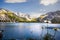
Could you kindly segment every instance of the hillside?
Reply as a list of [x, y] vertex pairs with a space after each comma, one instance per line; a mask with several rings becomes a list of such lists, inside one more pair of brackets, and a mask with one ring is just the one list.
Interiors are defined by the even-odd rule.
[[30, 15], [29, 14], [25, 14], [17, 13], [17, 16], [15, 13], [5, 9], [1, 8], [0, 9], [0, 22], [42, 22], [43, 23], [47, 20], [51, 23], [60, 23], [60, 11], [50, 12], [49, 12], [45, 14], [40, 15], [40, 17], [36, 18], [30, 18]]
[[44, 20], [48, 20], [52, 22], [53, 23], [60, 23], [60, 11], [56, 11], [54, 12], [49, 12], [45, 14], [40, 16], [39, 18], [41, 22], [44, 22]]
[[26, 19], [18, 16], [12, 12], [8, 10], [4, 9], [0, 9], [0, 22], [16, 22], [25, 21]]
[[26, 14], [24, 14], [20, 15], [20, 13], [16, 13], [19, 15], [17, 15], [14, 13], [8, 10], [1, 8], [0, 9], [0, 22], [37, 22], [36, 19], [37, 18], [32, 18], [31, 20], [30, 15]]

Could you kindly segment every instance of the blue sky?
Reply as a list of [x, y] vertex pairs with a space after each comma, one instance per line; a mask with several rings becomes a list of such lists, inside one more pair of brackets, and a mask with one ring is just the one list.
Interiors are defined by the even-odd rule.
[[29, 14], [37, 16], [37, 15], [47, 13], [47, 12], [60, 10], [60, 0], [0, 0], [0, 8], [4, 8], [15, 12], [19, 12]]

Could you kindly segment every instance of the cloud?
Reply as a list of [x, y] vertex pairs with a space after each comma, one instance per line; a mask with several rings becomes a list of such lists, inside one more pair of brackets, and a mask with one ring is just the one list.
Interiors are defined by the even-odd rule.
[[33, 13], [30, 13], [31, 18], [36, 18], [40, 16], [40, 15], [44, 13], [37, 13], [31, 12]]
[[40, 3], [41, 4], [45, 5], [46, 6], [52, 4], [52, 5], [58, 2], [58, 0], [41, 0]]
[[19, 3], [26, 2], [28, 0], [5, 0], [6, 3]]
[[40, 9], [40, 11], [47, 11], [44, 9]]

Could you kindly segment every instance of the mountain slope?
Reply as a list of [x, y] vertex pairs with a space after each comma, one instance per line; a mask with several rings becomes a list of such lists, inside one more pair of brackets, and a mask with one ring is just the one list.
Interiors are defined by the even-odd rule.
[[18, 16], [12, 12], [8, 10], [4, 9], [0, 9], [0, 22], [16, 22], [25, 21], [26, 19]]
[[53, 23], [60, 23], [60, 11], [56, 11], [54, 12], [49, 12], [43, 15], [42, 15], [39, 17], [41, 22], [44, 22], [44, 20], [48, 20], [52, 22]]
[[36, 18], [30, 18], [30, 15], [26, 14], [19, 15], [20, 13], [17, 15], [14, 13], [8, 10], [4, 9], [0, 9], [0, 22], [40, 22], [45, 23], [43, 22], [47, 20], [53, 23], [60, 23], [60, 11], [51, 12], [45, 13], [47, 14], [42, 14], [40, 17]]

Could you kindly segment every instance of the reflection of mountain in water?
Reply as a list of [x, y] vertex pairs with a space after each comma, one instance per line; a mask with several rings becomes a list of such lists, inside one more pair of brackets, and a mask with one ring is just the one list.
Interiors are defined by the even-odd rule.
[[[5, 35], [3, 39], [11, 39], [14, 38], [14, 39], [17, 39], [20, 40], [21, 39], [24, 40], [24, 39], [29, 39], [29, 38], [36, 39], [37, 40], [41, 38], [41, 35], [43, 35], [44, 36], [47, 32], [46, 32], [47, 30], [46, 30], [47, 28], [46, 28], [47, 27], [47, 24], [46, 23], [3, 23], [3, 24], [0, 24], [1, 26], [0, 27], [4, 30], [3, 35]], [[60, 24], [58, 25], [58, 24], [48, 24], [48, 32], [50, 32], [51, 34], [54, 34], [55, 31], [52, 30], [53, 28], [59, 28]], [[59, 32], [57, 32], [58, 34], [56, 35], [56, 40], [57, 38], [60, 39], [60, 38], [57, 37], [60, 37], [59, 33], [60, 34], [60, 31]], [[41, 28], [44, 27], [44, 29]], [[5, 26], [2, 25], [5, 25]], [[7, 36], [7, 35], [9, 35]], [[2, 26], [3, 26], [3, 27]], [[3, 28], [4, 27], [4, 28]], [[43, 33], [42, 33], [43, 32]]]

